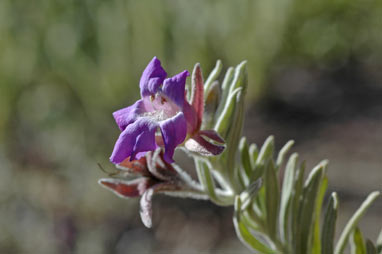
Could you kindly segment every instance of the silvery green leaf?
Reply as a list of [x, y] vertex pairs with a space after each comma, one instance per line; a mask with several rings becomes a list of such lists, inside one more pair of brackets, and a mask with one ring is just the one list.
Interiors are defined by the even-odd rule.
[[369, 254], [377, 254], [377, 250], [373, 243], [368, 238], [366, 241], [366, 253]]
[[342, 254], [345, 248], [348, 241], [349, 236], [351, 232], [358, 223], [358, 222], [370, 206], [375, 200], [376, 198], [380, 196], [380, 192], [379, 191], [375, 191], [371, 193], [370, 193], [366, 199], [362, 204], [357, 210], [346, 225], [340, 236], [334, 251], [335, 254]]
[[328, 179], [326, 175], [324, 175], [319, 188], [315, 206], [315, 215], [313, 226], [314, 227], [313, 232], [313, 237], [312, 254], [321, 254], [321, 244], [320, 227], [320, 223], [322, 207], [323, 200], [328, 186]]
[[263, 145], [260, 150], [256, 163], [259, 164], [265, 164], [268, 160], [272, 159], [272, 157], [274, 153], [274, 138], [273, 136], [269, 136], [265, 141]]
[[321, 253], [324, 254], [331, 254], [333, 253], [334, 245], [334, 241], [336, 224], [338, 209], [338, 198], [336, 193], [332, 193], [324, 217], [321, 236]]
[[229, 95], [230, 94], [236, 89], [240, 87], [245, 91], [247, 86], [247, 82], [246, 77], [247, 77], [246, 72], [246, 61], [242, 61], [235, 69], [235, 72], [233, 80], [231, 83], [229, 91]]
[[205, 91], [205, 98], [204, 111], [202, 125], [202, 129], [211, 129], [213, 126], [215, 118], [217, 107], [218, 107], [221, 95], [221, 90], [220, 85], [218, 81], [214, 81], [210, 87], [209, 90]]
[[276, 166], [278, 170], [281, 166], [287, 153], [288, 153], [291, 147], [293, 146], [294, 142], [293, 140], [290, 140], [283, 146], [279, 153], [276, 162]]
[[376, 246], [378, 254], [382, 254], [382, 229], [379, 234], [376, 242]]
[[249, 230], [248, 225], [246, 225], [243, 221], [241, 217], [241, 211], [242, 211], [240, 198], [238, 195], [235, 200], [235, 208], [233, 220], [234, 225], [236, 233], [241, 242], [245, 245], [255, 253], [270, 254], [277, 254], [276, 250], [272, 249], [271, 248], [267, 246], [254, 236], [254, 234]]
[[249, 148], [250, 160], [251, 164], [251, 168], [254, 169], [256, 165], [257, 157], [258, 159], [259, 152], [258, 148], [256, 144], [250, 144]]
[[274, 140], [273, 136], [269, 136], [265, 141], [259, 152], [257, 152], [257, 149], [255, 145], [251, 145], [249, 151], [250, 149], [251, 158], [253, 158], [254, 162], [251, 160], [252, 167], [253, 171], [251, 176], [250, 181], [254, 181], [261, 177], [263, 175], [265, 167], [264, 166], [268, 161], [272, 160], [273, 155], [274, 151]]
[[291, 200], [293, 188], [295, 173], [297, 165], [298, 155], [297, 153], [293, 153], [290, 157], [285, 168], [284, 176], [282, 185], [281, 198], [279, 217], [279, 222], [280, 236], [282, 241], [287, 240], [287, 235], [289, 235], [288, 229], [289, 213], [289, 208]]
[[366, 248], [364, 240], [361, 232], [358, 227], [355, 227], [353, 231], [353, 232], [350, 243], [351, 249], [351, 253], [354, 254], [366, 254]]
[[267, 228], [267, 232], [271, 239], [275, 239], [277, 231], [277, 217], [279, 209], [279, 186], [275, 167], [272, 160], [268, 162], [266, 168], [264, 177], [265, 195], [266, 210]]
[[233, 67], [229, 67], [225, 75], [222, 85], [221, 89], [222, 91], [221, 99], [217, 110], [215, 118], [220, 115], [224, 108], [226, 104], [227, 99], [229, 94], [229, 87], [233, 79], [234, 75], [234, 69]]
[[222, 137], [222, 138], [226, 140], [228, 136], [227, 133], [228, 133], [230, 128], [233, 123], [233, 115], [235, 111], [236, 102], [237, 102], [236, 98], [238, 94], [242, 89], [243, 88], [238, 88], [230, 94], [227, 100], [227, 102], [223, 111], [220, 115], [216, 123], [214, 128]]
[[207, 92], [210, 88], [210, 87], [215, 80], [216, 80], [220, 73], [222, 69], [222, 64], [221, 60], [217, 60], [216, 64], [214, 68], [211, 72], [204, 84], [204, 91]]
[[240, 156], [241, 165], [244, 170], [244, 172], [248, 179], [250, 178], [252, 172], [251, 161], [250, 157], [248, 144], [246, 138], [244, 137], [242, 137], [239, 144]]
[[192, 80], [191, 88], [190, 103], [195, 111], [197, 116], [197, 127], [199, 128], [201, 125], [204, 113], [204, 90], [203, 77], [200, 65], [198, 62], [194, 67], [192, 74]]
[[262, 181], [263, 180], [259, 179], [258, 180], [250, 184], [247, 189], [240, 194], [240, 198], [243, 210], [247, 209], [250, 204], [251, 204], [253, 199], [257, 194], [262, 185]]
[[297, 249], [296, 254], [302, 254], [307, 253], [310, 248], [312, 243], [313, 231], [313, 226], [315, 207], [316, 202], [318, 195], [319, 188], [321, 183], [324, 172], [325, 167], [325, 163], [319, 163], [310, 173], [304, 185], [303, 192], [303, 197], [302, 204], [300, 207], [299, 214], [300, 220], [299, 224], [300, 230], [300, 235], [299, 240], [297, 243]]
[[296, 174], [294, 188], [292, 198], [292, 204], [291, 208], [292, 212], [291, 211], [292, 219], [291, 228], [292, 232], [291, 237], [292, 235], [292, 245], [295, 251], [297, 251], [298, 247], [298, 245], [297, 245], [300, 241], [300, 231], [301, 233], [300, 220], [299, 211], [301, 210], [300, 207], [302, 206], [303, 194], [303, 183], [305, 168], [305, 162], [303, 162], [300, 167]]
[[215, 183], [209, 168], [205, 162], [201, 160], [195, 159], [195, 165], [198, 177], [199, 180], [204, 190], [209, 196], [211, 200], [212, 201], [216, 203], [220, 203], [220, 201], [217, 196], [215, 192]]

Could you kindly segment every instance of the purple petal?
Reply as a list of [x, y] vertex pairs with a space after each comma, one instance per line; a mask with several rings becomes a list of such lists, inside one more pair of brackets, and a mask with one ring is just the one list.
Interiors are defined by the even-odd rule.
[[162, 67], [160, 61], [155, 57], [154, 57], [147, 66], [144, 71], [141, 77], [140, 82], [140, 87], [141, 95], [142, 97], [149, 96], [156, 93], [158, 89], [163, 82], [167, 75], [165, 71]]
[[185, 84], [187, 76], [189, 76], [189, 72], [185, 70], [185, 71], [182, 72], [170, 78], [164, 80], [162, 91], [165, 96], [171, 100], [180, 107], [182, 108], [185, 100]]
[[122, 131], [130, 124], [136, 120], [139, 115], [145, 112], [150, 111], [151, 111], [151, 105], [144, 100], [142, 99], [137, 101], [132, 105], [114, 112], [113, 116], [117, 124]]
[[164, 160], [168, 163], [175, 162], [172, 158], [176, 147], [183, 142], [186, 136], [187, 132], [187, 125], [186, 120], [183, 113], [179, 112], [178, 114], [171, 118], [164, 121], [160, 122], [160, 127], [165, 147]]
[[142, 177], [137, 179], [129, 181], [118, 179], [111, 178], [107, 179], [101, 179], [98, 181], [100, 185], [115, 193], [117, 195], [121, 197], [128, 198], [141, 196], [148, 188], [154, 184], [156, 184], [150, 178]]
[[120, 163], [127, 158], [130, 157], [130, 160], [134, 159], [134, 156], [139, 152], [143, 152], [153, 150], [155, 150], [156, 146], [155, 141], [155, 132], [158, 126], [156, 122], [146, 118], [141, 118], [129, 125], [125, 129], [120, 135], [114, 147], [113, 153], [110, 158], [110, 161], [116, 164]]
[[223, 138], [214, 130], [201, 130], [200, 132], [199, 130], [199, 135], [205, 136], [211, 139], [216, 142], [224, 144], [225, 142]]

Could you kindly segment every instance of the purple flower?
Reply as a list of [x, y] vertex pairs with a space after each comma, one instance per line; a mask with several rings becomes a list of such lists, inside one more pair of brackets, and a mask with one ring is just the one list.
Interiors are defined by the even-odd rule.
[[147, 151], [153, 151], [159, 147], [164, 147], [164, 160], [168, 163], [174, 162], [173, 155], [176, 147], [183, 143], [187, 136], [189, 141], [186, 145], [187, 149], [206, 155], [211, 154], [215, 155], [221, 153], [225, 147], [217, 145], [211, 143], [201, 136], [201, 135], [218, 142], [223, 143], [224, 141], [213, 131], [200, 131], [204, 105], [203, 96], [203, 83], [199, 64], [195, 69], [196, 74], [193, 78], [193, 85], [191, 99], [191, 105], [186, 99], [185, 85], [186, 79], [189, 74], [186, 70], [170, 78], [166, 78], [167, 75], [160, 62], [155, 56], [148, 65], [141, 76], [140, 83], [141, 99], [131, 106], [124, 108], [113, 113], [116, 122], [122, 132], [117, 141], [110, 159], [112, 163], [119, 164], [127, 158], [131, 160], [140, 159]]

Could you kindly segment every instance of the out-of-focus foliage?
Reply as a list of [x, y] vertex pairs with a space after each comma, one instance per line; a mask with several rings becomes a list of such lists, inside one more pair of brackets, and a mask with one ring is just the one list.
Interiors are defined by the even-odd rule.
[[[160, 58], [168, 71], [173, 74], [186, 68], [191, 70], [195, 62], [200, 62], [204, 70], [210, 70], [218, 58], [228, 65], [234, 65], [247, 58], [249, 79], [248, 93], [250, 98], [257, 98], [267, 93], [267, 84], [271, 67], [288, 65], [311, 66], [326, 69], [335, 69], [355, 58], [367, 72], [378, 75], [382, 65], [382, 2], [378, 0], [326, 0], [318, 1], [286, 0], [195, 1], [75, 0], [1, 0], [0, 5], [0, 227], [0, 252], [20, 253], [32, 250], [41, 254], [74, 249], [79, 253], [102, 253], [105, 248], [115, 248], [117, 253], [128, 249], [121, 240], [138, 235], [147, 240], [154, 236], [144, 231], [126, 231], [121, 225], [135, 215], [136, 207], [132, 209], [100, 189], [96, 182], [103, 173], [97, 170], [96, 161], [107, 167], [112, 145], [118, 134], [110, 113], [124, 105], [128, 105], [138, 97], [138, 82], [143, 68], [154, 55]], [[176, 249], [177, 241], [167, 238], [159, 227], [156, 237]], [[136, 245], [135, 253], [156, 249], [154, 243]], [[196, 222], [188, 227], [196, 238], [200, 230]], [[216, 225], [221, 225], [215, 220], [205, 220]], [[204, 243], [202, 238], [195, 243]]]

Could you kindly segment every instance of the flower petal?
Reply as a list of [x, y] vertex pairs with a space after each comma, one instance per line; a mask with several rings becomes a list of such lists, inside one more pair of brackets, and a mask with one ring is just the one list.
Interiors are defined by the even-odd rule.
[[198, 135], [194, 135], [192, 138], [188, 139], [185, 143], [185, 148], [190, 151], [193, 152], [197, 153], [203, 156], [213, 156], [218, 155], [223, 152], [223, 151], [225, 147], [220, 145], [216, 145], [204, 139], [202, 136]]
[[155, 184], [155, 182], [151, 179], [146, 177], [142, 177], [130, 181], [120, 180], [122, 179], [108, 178], [100, 179], [98, 182], [100, 185], [110, 190], [117, 195], [124, 198], [129, 198], [141, 196], [148, 188]]
[[123, 172], [125, 172], [129, 175], [135, 175], [150, 176], [150, 174], [148, 170], [146, 157], [142, 157], [138, 159], [131, 161], [130, 158], [127, 158], [121, 163], [115, 166]]
[[186, 120], [183, 113], [179, 112], [173, 117], [164, 121], [160, 122], [160, 127], [165, 147], [164, 160], [168, 163], [175, 162], [172, 158], [176, 147], [183, 142], [186, 136], [187, 132], [187, 125]]
[[185, 70], [185, 71], [182, 72], [170, 78], [164, 80], [162, 91], [165, 96], [171, 100], [180, 107], [182, 108], [185, 100], [185, 84], [187, 76], [189, 76], [189, 72]]
[[164, 69], [163, 69], [159, 60], [157, 57], [154, 57], [147, 66], [144, 71], [141, 77], [140, 82], [140, 87], [141, 95], [142, 97], [149, 96], [156, 93], [158, 89], [163, 82], [167, 75], [167, 74]]
[[200, 132], [199, 130], [199, 135], [205, 136], [216, 142], [223, 144], [225, 143], [224, 139], [214, 130], [201, 130]]
[[130, 160], [133, 160], [135, 155], [139, 152], [143, 152], [153, 150], [155, 150], [156, 146], [155, 141], [155, 132], [158, 126], [156, 122], [146, 118], [140, 118], [133, 123], [127, 126], [125, 130], [121, 133], [114, 147], [113, 153], [110, 158], [110, 161], [116, 164], [120, 163], [128, 157], [130, 157]]
[[152, 108], [150, 104], [145, 100], [142, 99], [137, 101], [132, 105], [114, 112], [113, 116], [117, 124], [122, 131], [130, 124], [136, 120], [139, 115], [145, 112], [153, 110], [150, 108]]

